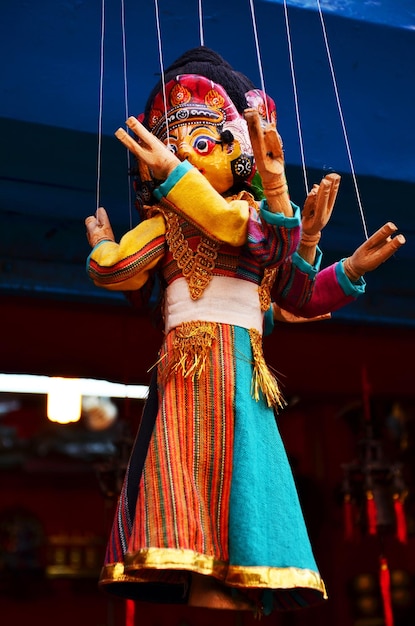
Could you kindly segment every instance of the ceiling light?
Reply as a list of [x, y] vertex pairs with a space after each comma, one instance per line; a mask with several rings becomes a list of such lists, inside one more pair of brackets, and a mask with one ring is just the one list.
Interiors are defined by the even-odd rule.
[[[112, 382], [104, 380], [80, 378], [78, 381], [81, 396], [97, 396], [127, 398], [146, 399], [148, 392], [148, 386], [144, 385], [130, 385]], [[48, 376], [21, 374], [0, 374], [0, 392], [13, 393], [48, 394], [50, 389], [50, 382], [52, 378]]]
[[47, 396], [47, 416], [49, 420], [61, 424], [79, 421], [81, 415], [82, 403], [82, 395], [80, 392], [80, 383], [79, 379], [72, 379], [56, 377], [49, 378], [49, 390]]

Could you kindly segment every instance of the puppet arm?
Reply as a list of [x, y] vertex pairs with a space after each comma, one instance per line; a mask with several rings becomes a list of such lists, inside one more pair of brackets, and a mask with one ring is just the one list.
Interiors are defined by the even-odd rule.
[[108, 238], [102, 239], [101, 235], [104, 229], [109, 237], [110, 221], [104, 209], [99, 208], [95, 217], [91, 216], [85, 219], [88, 241], [94, 246], [87, 260], [87, 274], [95, 285], [103, 287], [109, 290], [126, 291], [139, 289], [145, 284], [151, 271], [164, 255], [166, 246], [165, 239], [166, 226], [163, 216], [160, 214], [145, 220], [124, 235], [119, 244]]
[[264, 128], [262, 128], [258, 109], [250, 108], [244, 111], [244, 116], [247, 123], [256, 165], [258, 171], [261, 177], [265, 196], [267, 201], [269, 211], [273, 213], [281, 213], [288, 217], [292, 216], [293, 212], [289, 197], [284, 168], [284, 155], [282, 145], [282, 141], [277, 131], [275, 124], [270, 123]]
[[329, 313], [312, 317], [304, 317], [292, 313], [279, 306], [276, 302], [272, 302], [268, 310], [264, 314], [264, 327], [263, 334], [266, 336], [272, 333], [276, 323], [297, 323], [312, 322], [326, 320], [331, 318], [331, 314]]
[[268, 210], [268, 203], [264, 200], [261, 202], [259, 214], [256, 208], [251, 208], [251, 218], [248, 225], [248, 231], [247, 246], [256, 262], [264, 268], [271, 268], [279, 266], [283, 263], [294, 253], [298, 246], [300, 234], [301, 222], [300, 208], [292, 203], [292, 217], [285, 216], [283, 213], [274, 213]]
[[274, 291], [273, 297], [277, 305], [288, 312], [301, 317], [310, 318], [326, 314], [339, 309], [355, 299], [365, 291], [365, 282], [362, 276], [368, 271], [373, 271], [391, 256], [406, 242], [403, 235], [392, 236], [398, 228], [392, 223], [387, 223], [359, 247], [351, 256], [320, 271], [321, 253], [317, 247], [317, 255], [315, 265], [310, 265], [297, 253], [293, 254], [279, 269]]
[[299, 256], [294, 261], [289, 282], [283, 291], [275, 296], [276, 303], [281, 307], [294, 315], [306, 318], [313, 318], [326, 315], [343, 307], [356, 299], [365, 292], [366, 283], [362, 277], [356, 282], [351, 282], [345, 273], [342, 261], [337, 262], [315, 273], [315, 268], [310, 272], [306, 262]]
[[[278, 318], [285, 317], [287, 322], [289, 316], [293, 316], [297, 318], [314, 319], [325, 319], [332, 312], [357, 299], [365, 290], [365, 282], [362, 277], [356, 282], [352, 282], [345, 273], [343, 263], [340, 261], [322, 270], [320, 268], [322, 255], [318, 247], [314, 265], [310, 265], [296, 252], [278, 268], [278, 272], [271, 295], [273, 300], [276, 304], [274, 311], [276, 321], [284, 321]], [[284, 311], [280, 314], [278, 310], [280, 307]]]
[[173, 171], [164, 183], [154, 190], [153, 194], [163, 207], [173, 210], [194, 224], [197, 228], [210, 237], [233, 246], [241, 246], [246, 242], [247, 236], [249, 213], [249, 203], [245, 200], [233, 200], [229, 202], [218, 193], [214, 189], [203, 175], [187, 161], [182, 161]]
[[167, 208], [173, 210], [187, 219], [208, 236], [233, 246], [239, 246], [245, 244], [247, 233], [247, 225], [249, 217], [249, 207], [247, 202], [243, 200], [236, 200], [228, 202], [217, 192], [213, 188], [204, 176], [187, 161], [180, 162], [178, 158], [157, 138], [150, 133], [136, 118], [130, 117], [126, 123], [137, 136], [138, 142], [121, 128], [116, 131], [115, 135], [138, 159], [147, 165], [156, 179], [164, 181], [154, 192], [155, 197]]

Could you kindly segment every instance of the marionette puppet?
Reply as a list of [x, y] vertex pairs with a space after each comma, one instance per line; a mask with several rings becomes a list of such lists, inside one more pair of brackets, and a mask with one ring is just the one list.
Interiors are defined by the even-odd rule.
[[320, 232], [330, 218], [341, 177], [331, 173], [310, 191], [302, 211], [289, 199], [282, 144], [276, 128], [275, 103], [213, 51], [201, 46], [184, 54], [166, 70], [164, 90], [159, 83], [150, 94], [143, 117], [126, 120], [134, 136], [120, 129], [115, 134], [137, 159], [136, 191], [142, 221], [116, 243], [104, 208], [86, 219], [87, 237], [93, 249], [87, 263], [88, 274], [97, 286], [132, 293], [140, 292], [157, 277], [161, 287], [164, 334], [140, 428], [122, 488], [100, 580], [103, 589], [124, 597], [214, 608], [250, 610], [261, 613], [313, 605], [326, 598], [326, 590], [314, 558], [290, 468], [276, 422], [276, 413], [285, 406], [282, 394], [262, 355], [262, 338], [272, 319], [291, 321], [322, 317], [357, 298], [366, 289], [363, 275], [389, 258], [406, 241], [393, 224], [388, 222], [349, 257], [321, 270]]

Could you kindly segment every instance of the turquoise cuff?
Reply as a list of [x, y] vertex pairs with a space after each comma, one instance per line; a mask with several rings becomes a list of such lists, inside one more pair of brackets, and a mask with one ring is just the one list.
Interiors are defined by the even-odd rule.
[[110, 241], [112, 242], [114, 240], [108, 239], [104, 239], [96, 244], [91, 251], [87, 258], [86, 263], [86, 270], [88, 274], [88, 269], [90, 264], [90, 260], [92, 255], [96, 249], [98, 249], [101, 245]]
[[343, 259], [335, 265], [336, 276], [338, 281], [346, 296], [351, 296], [355, 298], [359, 296], [365, 292], [366, 283], [362, 276], [357, 281], [353, 282], [348, 278], [344, 270], [344, 263], [345, 259]]
[[158, 200], [160, 200], [168, 195], [171, 190], [188, 171], [194, 167], [186, 160], [179, 163], [169, 175], [166, 180], [157, 187], [153, 192], [154, 197]]
[[292, 217], [288, 217], [281, 213], [273, 213], [268, 210], [268, 205], [266, 199], [262, 199], [260, 206], [260, 213], [263, 218], [266, 222], [270, 224], [278, 227], [293, 228], [298, 227], [301, 223], [301, 214], [300, 210], [298, 206], [291, 202], [294, 214]]
[[301, 272], [306, 274], [313, 279], [316, 275], [319, 272], [322, 260], [322, 254], [321, 250], [317, 245], [316, 250], [316, 254], [314, 264], [312, 265], [306, 261], [296, 252], [293, 253], [292, 258], [293, 265], [295, 265]]

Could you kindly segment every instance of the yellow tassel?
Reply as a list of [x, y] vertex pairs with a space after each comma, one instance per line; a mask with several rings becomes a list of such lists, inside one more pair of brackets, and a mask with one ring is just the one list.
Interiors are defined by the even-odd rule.
[[251, 387], [251, 395], [257, 402], [260, 397], [260, 391], [263, 394], [269, 407], [273, 406], [283, 408], [287, 405], [281, 393], [277, 381], [270, 371], [264, 359], [262, 348], [262, 335], [255, 329], [250, 329], [249, 332], [254, 360]]
[[[200, 378], [205, 368], [216, 334], [217, 322], [208, 322], [192, 321], [183, 323], [175, 329], [175, 334], [173, 345], [161, 377], [165, 380], [173, 373], [179, 372], [185, 378]], [[278, 383], [266, 364], [262, 349], [262, 335], [255, 329], [250, 329], [249, 333], [253, 354], [253, 371], [251, 385], [251, 395], [258, 402], [262, 393], [268, 405], [281, 408], [285, 407], [286, 403], [279, 389]]]

